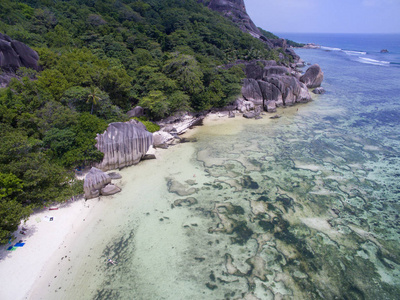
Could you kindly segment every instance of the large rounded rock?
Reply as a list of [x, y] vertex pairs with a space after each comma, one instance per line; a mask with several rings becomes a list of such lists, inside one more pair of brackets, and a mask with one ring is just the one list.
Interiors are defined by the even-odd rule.
[[262, 96], [265, 101], [274, 100], [278, 106], [282, 106], [283, 105], [282, 94], [281, 92], [274, 84], [260, 80], [258, 82], [262, 95]]
[[314, 64], [308, 68], [304, 75], [300, 77], [300, 81], [304, 83], [309, 88], [315, 88], [320, 86], [323, 80], [324, 75], [319, 65], [318, 64]]
[[255, 118], [257, 115], [255, 111], [249, 111], [251, 112], [247, 112], [243, 114], [243, 117], [248, 119]]
[[258, 82], [254, 79], [244, 79], [243, 82], [242, 91], [243, 99], [244, 97], [247, 101], [251, 101], [255, 104], [261, 104], [263, 100], [263, 98]]
[[131, 110], [127, 112], [128, 117], [140, 117], [144, 115], [144, 109], [142, 107], [138, 106], [135, 107]]
[[272, 100], [268, 100], [270, 101], [266, 101], [265, 106], [266, 111], [272, 113], [272, 112], [276, 112], [276, 102]]
[[175, 137], [169, 133], [167, 132], [162, 131], [158, 131], [153, 133], [153, 146], [156, 148], [166, 148], [175, 141]]
[[285, 75], [289, 73], [289, 69], [283, 66], [266, 66], [264, 69], [263, 77], [274, 75]]
[[88, 199], [94, 198], [99, 196], [99, 191], [106, 185], [110, 183], [111, 183], [111, 177], [107, 174], [99, 169], [92, 167], [88, 174], [85, 176], [84, 183], [84, 190], [85, 198]]
[[254, 110], [255, 106], [253, 102], [244, 100], [242, 99], [237, 99], [234, 103], [237, 108], [237, 109], [239, 112], [244, 113], [251, 110]]
[[31, 68], [36, 70], [40, 70], [38, 63], [39, 57], [37, 52], [21, 42], [12, 39], [8, 36], [0, 33], [0, 67], [4, 70], [14, 72], [21, 67]]
[[121, 191], [121, 189], [117, 186], [112, 184], [108, 184], [103, 188], [101, 190], [101, 195], [106, 196], [112, 195], [117, 193]]
[[314, 94], [324, 94], [325, 93], [325, 89], [321, 87], [319, 87], [315, 89], [312, 91]]
[[96, 166], [104, 171], [108, 170], [117, 169], [136, 164], [143, 158], [150, 147], [153, 143], [153, 137], [152, 133], [148, 132], [143, 124], [134, 120], [125, 123], [119, 122], [109, 124], [107, 130], [102, 134], [98, 134], [96, 138], [97, 142], [96, 146], [98, 150], [104, 153], [103, 161]]

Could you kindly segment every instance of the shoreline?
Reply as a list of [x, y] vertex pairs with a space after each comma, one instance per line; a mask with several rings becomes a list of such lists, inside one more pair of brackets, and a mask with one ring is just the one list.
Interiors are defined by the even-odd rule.
[[[3, 287], [0, 292], [0, 299], [39, 299], [43, 289], [49, 287], [53, 283], [51, 277], [63, 276], [66, 267], [71, 266], [68, 270], [78, 263], [69, 261], [68, 253], [79, 251], [71, 247], [79, 239], [83, 239], [80, 235], [90, 235], [92, 230], [96, 225], [96, 220], [100, 219], [108, 209], [112, 208], [112, 201], [106, 201], [119, 196], [117, 195], [86, 200], [82, 199], [57, 205], [58, 210], [43, 209], [32, 214], [23, 226], [27, 229], [25, 236], [18, 233], [22, 227], [22, 223], [16, 233], [16, 238], [12, 244], [22, 240], [25, 245], [13, 251], [7, 251], [8, 244], [0, 247], [0, 266], [1, 272], [0, 277]], [[222, 129], [228, 132], [232, 130], [230, 122], [238, 123], [237, 117], [243, 122], [262, 122], [262, 120], [251, 120], [243, 118], [240, 114], [236, 114], [234, 118], [230, 118], [223, 112], [210, 112], [205, 116], [203, 126], [209, 126], [211, 131], [214, 125], [228, 124]], [[156, 149], [156, 160], [161, 161], [169, 149]], [[196, 125], [185, 132], [182, 136], [191, 138], [196, 132]], [[117, 184], [123, 188], [127, 183], [127, 178], [122, 177]], [[272, 121], [266, 112], [263, 123]], [[54, 217], [53, 221], [49, 221], [49, 217]], [[101, 257], [101, 253], [96, 253], [97, 257]], [[63, 263], [63, 270], [59, 269]], [[61, 275], [52, 275], [61, 272]], [[279, 114], [283, 114], [282, 110]]]
[[[50, 210], [46, 208], [33, 213], [23, 226], [27, 229], [25, 235], [18, 233], [15, 234], [17, 238], [11, 243], [12, 245], [21, 240], [26, 244], [22, 247], [18, 247], [15, 251], [6, 251], [10, 244], [0, 247], [0, 267], [1, 271], [0, 278], [2, 285], [0, 292], [0, 299], [29, 299], [28, 295], [34, 287], [36, 281], [46, 274], [47, 266], [54, 260], [57, 252], [68, 244], [81, 230], [90, 216], [99, 206], [100, 202], [95, 199], [91, 201], [86, 201], [83, 198], [66, 204], [57, 205], [58, 210]], [[21, 224], [17, 233], [21, 230], [22, 226]], [[50, 217], [53, 217], [53, 221], [50, 221]]]

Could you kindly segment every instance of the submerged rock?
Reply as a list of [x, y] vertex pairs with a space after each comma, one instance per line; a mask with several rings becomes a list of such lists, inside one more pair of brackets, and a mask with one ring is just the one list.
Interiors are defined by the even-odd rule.
[[168, 185], [168, 189], [170, 193], [175, 193], [180, 196], [188, 196], [198, 192], [198, 189], [196, 188], [190, 187], [189, 185], [180, 183], [176, 180], [169, 178], [167, 185]]
[[96, 166], [103, 171], [120, 168], [136, 164], [144, 157], [150, 147], [153, 143], [153, 137], [152, 133], [148, 132], [143, 124], [134, 120], [125, 123], [119, 122], [110, 124], [106, 131], [102, 134], [98, 134], [96, 138], [97, 142], [96, 146], [98, 150], [104, 153], [103, 161]]
[[320, 87], [317, 88], [312, 91], [314, 94], [324, 94], [326, 92], [324, 88]]
[[174, 201], [174, 206], [190, 206], [194, 205], [198, 203], [197, 199], [193, 197], [188, 197], [190, 198], [183, 199], [179, 199]]

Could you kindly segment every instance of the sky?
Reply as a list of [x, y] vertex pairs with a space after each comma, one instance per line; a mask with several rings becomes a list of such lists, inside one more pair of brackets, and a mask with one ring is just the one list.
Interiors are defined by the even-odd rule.
[[274, 33], [369, 33], [400, 33], [400, 0], [244, 0], [246, 6], [247, 12], [257, 26]]

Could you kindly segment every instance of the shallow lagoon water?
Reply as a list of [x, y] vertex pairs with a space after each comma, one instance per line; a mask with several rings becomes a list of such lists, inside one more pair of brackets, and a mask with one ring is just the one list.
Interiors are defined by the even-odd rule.
[[[400, 69], [361, 64], [355, 61], [343, 63], [342, 57], [318, 50], [303, 50], [298, 53], [307, 61], [320, 64], [325, 73], [325, 95], [315, 97], [311, 103], [279, 110], [280, 119], [270, 120], [266, 114], [263, 120], [227, 119], [223, 122], [210, 120], [205, 126], [197, 128], [188, 134], [195, 142], [181, 144], [164, 151], [158, 160], [142, 162], [138, 165], [121, 171], [123, 192], [100, 201], [107, 201], [107, 208], [93, 216], [81, 238], [71, 245], [70, 264], [61, 267], [60, 273], [40, 295], [44, 299], [122, 299], [395, 299], [400, 295], [400, 203], [399, 104], [396, 100], [400, 91], [397, 85]], [[114, 266], [106, 263], [108, 256], [119, 262]]]

